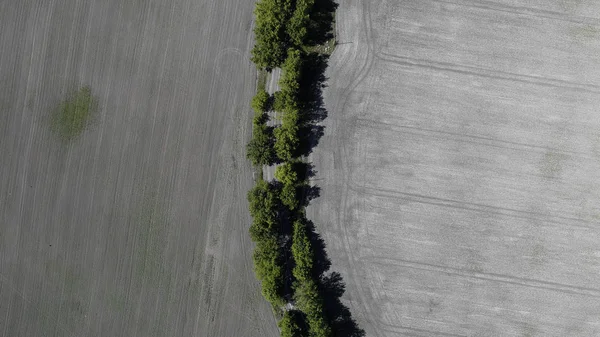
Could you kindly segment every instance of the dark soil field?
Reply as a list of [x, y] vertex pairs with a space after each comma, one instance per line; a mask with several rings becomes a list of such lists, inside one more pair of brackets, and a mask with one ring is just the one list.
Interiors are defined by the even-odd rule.
[[[0, 216], [0, 336], [111, 336], [275, 336], [279, 334], [271, 310], [261, 295], [252, 271], [251, 248], [247, 230], [249, 222], [245, 194], [252, 184], [252, 172], [243, 150], [250, 134], [249, 101], [255, 90], [256, 72], [248, 57], [252, 42], [252, 1], [132, 0], [85, 1], [81, 0], [9, 0], [0, 2]], [[51, 131], [51, 114], [70, 93], [87, 86], [99, 105], [82, 133], [71, 139], [62, 139]]]

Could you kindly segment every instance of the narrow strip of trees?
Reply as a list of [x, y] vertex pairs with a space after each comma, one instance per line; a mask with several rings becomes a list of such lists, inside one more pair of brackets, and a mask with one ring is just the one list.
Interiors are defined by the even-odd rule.
[[253, 254], [254, 268], [257, 277], [261, 282], [263, 296], [275, 307], [279, 307], [284, 304], [283, 295], [284, 276], [283, 259], [283, 252], [279, 241], [281, 236], [278, 210], [279, 208], [279, 201], [276, 189], [272, 184], [260, 179], [254, 187], [248, 193], [249, 208], [253, 221], [250, 227], [250, 233], [252, 240], [257, 244]]
[[[264, 181], [261, 177], [248, 194], [250, 213], [253, 218], [249, 234], [256, 245], [253, 255], [255, 273], [261, 282], [262, 294], [282, 316], [278, 324], [283, 337], [301, 336], [328, 337], [333, 335], [333, 329], [326, 311], [326, 306], [321, 287], [321, 277], [314, 267], [318, 264], [311, 238], [313, 233], [305, 216], [307, 181], [307, 166], [300, 153], [300, 131], [304, 126], [306, 109], [300, 96], [306, 77], [303, 73], [306, 47], [315, 0], [259, 0], [255, 6], [256, 25], [254, 30], [256, 42], [252, 52], [252, 60], [259, 69], [268, 71], [281, 66], [282, 74], [279, 82], [280, 90], [271, 96], [261, 88], [251, 102], [254, 113], [252, 138], [247, 146], [247, 158], [258, 168], [277, 163], [273, 181]], [[281, 125], [274, 128], [268, 126], [268, 112], [275, 110], [281, 117]]]
[[282, 67], [282, 75], [279, 82], [280, 90], [274, 94], [274, 109], [282, 114], [281, 126], [274, 130], [275, 143], [274, 147], [278, 158], [283, 161], [291, 161], [297, 154], [300, 141], [299, 134], [300, 109], [298, 99], [300, 88], [300, 82], [302, 63], [302, 56], [300, 51], [291, 48]]

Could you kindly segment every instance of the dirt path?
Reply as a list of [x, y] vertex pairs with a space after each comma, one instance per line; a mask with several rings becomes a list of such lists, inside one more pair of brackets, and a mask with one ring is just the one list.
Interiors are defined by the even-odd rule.
[[[0, 3], [0, 79], [0, 152], [3, 158], [0, 167], [0, 336], [275, 336], [279, 334], [270, 309], [263, 299], [252, 271], [250, 241], [246, 231], [250, 222], [245, 199], [246, 192], [252, 185], [252, 174], [243, 151], [250, 134], [250, 99], [254, 93], [255, 71], [248, 57], [252, 41], [251, 26], [253, 1], [142, 1], [25, 0]], [[99, 99], [100, 111], [89, 130], [70, 145], [62, 144], [49, 133], [48, 112], [70, 91], [87, 84]]]

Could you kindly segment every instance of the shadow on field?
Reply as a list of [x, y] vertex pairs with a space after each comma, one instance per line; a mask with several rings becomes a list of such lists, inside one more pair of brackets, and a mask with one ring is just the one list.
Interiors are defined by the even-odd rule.
[[302, 126], [299, 131], [300, 141], [299, 151], [301, 155], [307, 155], [311, 153], [313, 148], [317, 146], [320, 139], [324, 133], [324, 126], [317, 124], [323, 121], [328, 115], [323, 98], [323, 90], [326, 86], [325, 83], [327, 79], [325, 74], [329, 56], [317, 53], [310, 53], [306, 55], [303, 65], [302, 74], [300, 85], [301, 90], [299, 97], [303, 113], [301, 123]]
[[338, 6], [338, 4], [331, 0], [323, 0], [315, 2], [312, 12], [310, 14], [311, 21], [307, 33], [307, 44], [311, 46], [321, 45], [333, 38], [333, 27], [335, 16], [335, 12]]
[[[325, 242], [316, 231], [313, 222], [305, 218], [306, 227], [308, 231], [314, 254], [313, 279], [317, 282], [319, 291], [324, 303], [324, 312], [332, 328], [333, 336], [342, 337], [362, 337], [366, 334], [353, 319], [349, 309], [340, 300], [345, 291], [345, 285], [341, 275], [337, 272], [330, 271], [331, 262], [327, 255]], [[308, 52], [304, 58], [300, 86], [301, 90], [299, 97], [303, 113], [301, 118], [300, 139], [300, 153], [305, 156], [311, 153], [314, 147], [318, 145], [320, 139], [324, 134], [324, 127], [318, 123], [326, 119], [328, 115], [323, 98], [323, 91], [326, 86], [327, 79], [325, 75], [329, 57], [328, 52], [315, 52], [320, 49], [315, 47], [314, 51]], [[313, 47], [327, 45], [334, 40], [334, 27], [335, 11], [339, 5], [332, 0], [316, 1], [311, 15], [311, 22], [308, 32], [308, 45]], [[320, 187], [305, 184], [300, 192], [302, 206], [306, 206], [314, 199], [320, 196]], [[316, 175], [313, 164], [305, 164], [305, 169], [296, 172], [307, 172], [305, 177], [300, 177], [303, 181]], [[294, 316], [300, 323], [305, 322], [305, 318], [301, 312]]]
[[319, 197], [321, 190], [319, 186], [307, 184], [308, 180], [316, 175], [316, 172], [312, 163], [302, 162], [295, 163], [296, 167], [296, 172], [302, 173], [298, 177], [299, 181], [305, 182], [299, 186], [297, 191], [299, 199], [299, 203], [302, 208], [308, 206], [311, 201]]
[[333, 336], [340, 337], [361, 337], [365, 336], [365, 332], [361, 329], [353, 318], [348, 307], [343, 304], [340, 299], [345, 291], [345, 285], [341, 275], [337, 272], [330, 272], [331, 262], [327, 255], [325, 243], [319, 234], [315, 230], [314, 224], [311, 220], [306, 220], [310, 238], [314, 251], [315, 262], [314, 269], [314, 279], [318, 281], [319, 290], [323, 299], [325, 312], [332, 328]]

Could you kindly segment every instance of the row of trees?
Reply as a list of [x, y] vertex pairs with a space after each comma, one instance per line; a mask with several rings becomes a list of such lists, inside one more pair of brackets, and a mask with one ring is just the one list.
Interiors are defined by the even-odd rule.
[[[253, 257], [256, 275], [261, 282], [263, 296], [283, 315], [278, 323], [283, 337], [301, 336], [322, 337], [333, 336], [332, 328], [326, 314], [319, 273], [315, 270], [316, 258], [312, 240], [312, 230], [305, 216], [305, 192], [308, 188], [306, 176], [307, 166], [302, 160], [300, 153], [300, 131], [305, 118], [301, 115], [307, 111], [300, 98], [303, 68], [306, 57], [304, 51], [311, 20], [311, 12], [315, 4], [314, 0], [258, 0], [255, 10], [256, 22], [255, 32], [256, 42], [252, 52], [252, 60], [260, 70], [282, 67], [282, 75], [279, 82], [280, 90], [271, 96], [261, 88], [251, 102], [254, 113], [252, 138], [247, 147], [247, 154], [250, 161], [262, 170], [262, 166], [277, 163], [273, 181], [258, 180], [255, 187], [248, 192], [249, 207], [253, 220], [249, 233], [256, 246]], [[272, 110], [277, 111], [281, 117], [281, 125], [275, 128], [267, 126], [268, 114]]]
[[281, 115], [281, 126], [274, 131], [276, 153], [281, 162], [277, 167], [275, 173], [275, 178], [281, 186], [279, 195], [281, 203], [285, 206], [288, 215], [287, 222], [292, 224], [292, 233], [291, 240], [293, 304], [296, 311], [285, 316], [280, 325], [282, 336], [300, 336], [307, 335], [315, 337], [327, 337], [333, 334], [325, 313], [323, 298], [319, 289], [319, 276], [314, 272], [315, 258], [314, 251], [310, 238], [302, 200], [303, 192], [308, 185], [305, 180], [306, 172], [306, 165], [302, 165], [299, 155], [299, 132], [303, 119], [301, 115], [304, 109], [301, 103], [300, 96], [303, 60], [304, 54], [299, 50], [291, 48], [288, 52], [287, 57], [282, 66], [282, 75], [279, 83], [280, 89], [274, 96], [274, 107]]

